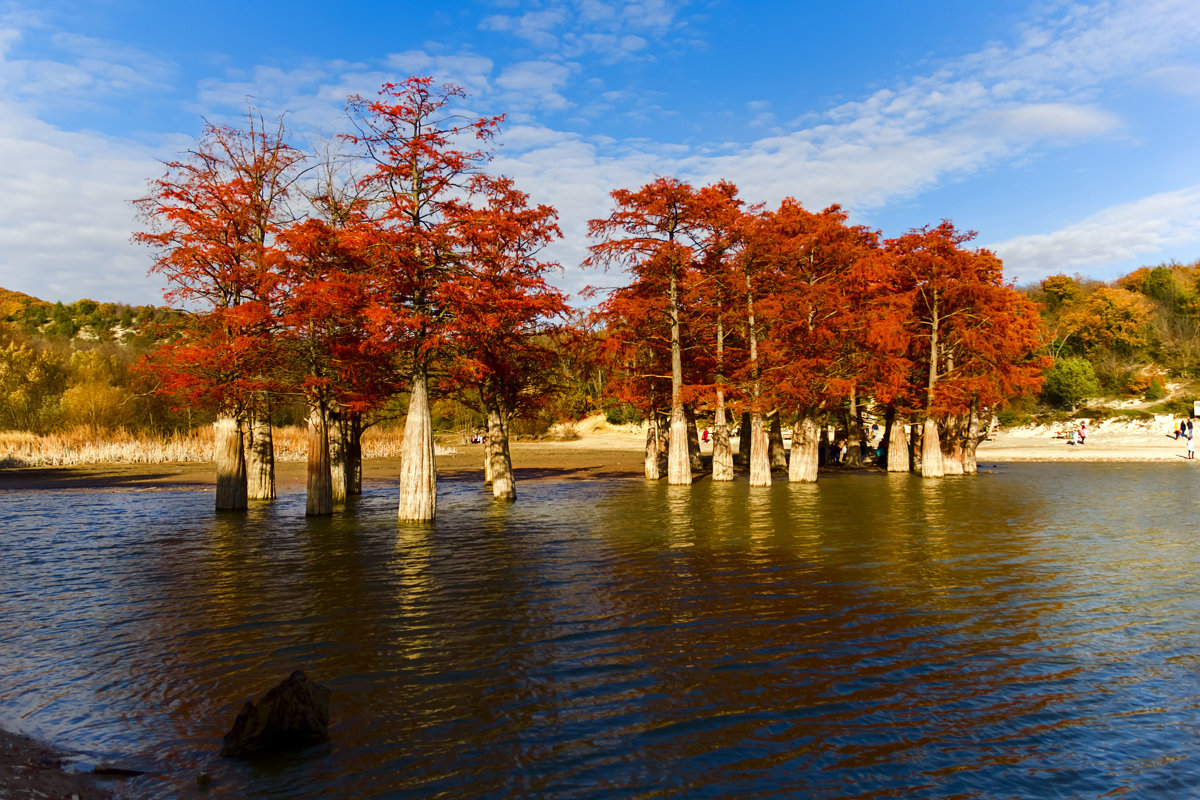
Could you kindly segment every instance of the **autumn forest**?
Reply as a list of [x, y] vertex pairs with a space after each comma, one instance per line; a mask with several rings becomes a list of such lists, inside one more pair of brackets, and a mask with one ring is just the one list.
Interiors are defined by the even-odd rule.
[[[1163, 397], [1165, 384], [1200, 367], [1200, 265], [1146, 266], [1110, 285], [1061, 274], [1020, 289], [1004, 279], [1001, 261], [946, 219], [892, 238], [850, 222], [839, 206], [813, 211], [791, 197], [772, 207], [742, 196], [731, 180], [698, 187], [668, 176], [612, 192], [608, 215], [590, 221], [587, 266], [603, 285], [572, 299], [555, 287], [545, 247], [560, 237], [554, 208], [537, 204], [510, 179], [488, 171], [500, 118], [465, 118], [456, 112], [462, 91], [422, 77], [384, 86], [376, 98], [350, 97], [343, 135], [305, 150], [293, 143], [283, 122], [268, 124], [252, 109], [241, 128], [209, 123], [192, 151], [168, 165], [136, 203], [142, 226], [134, 239], [147, 248], [172, 310], [81, 302], [65, 308], [11, 296], [0, 335], [0, 428], [39, 432], [74, 427], [159, 431], [213, 425], [219, 510], [274, 497], [273, 427], [300, 421], [308, 430], [307, 514], [324, 516], [361, 487], [363, 432], [375, 425], [402, 425], [399, 520], [431, 520], [436, 514], [435, 432], [449, 424], [485, 429], [485, 476], [499, 501], [517, 497], [508, 441], [554, 421], [603, 411], [614, 421], [647, 422], [645, 477], [685, 485], [702, 475], [726, 482], [744, 465], [754, 486], [770, 485], [773, 471], [797, 482], [816, 481], [827, 430], [845, 444], [844, 468], [866, 467], [859, 438], [875, 422], [882, 432], [869, 466], [936, 477], [975, 472], [975, 450], [992, 422], [1050, 408], [1072, 410], [1098, 395]], [[698, 427], [711, 431], [712, 462], [699, 459]]]

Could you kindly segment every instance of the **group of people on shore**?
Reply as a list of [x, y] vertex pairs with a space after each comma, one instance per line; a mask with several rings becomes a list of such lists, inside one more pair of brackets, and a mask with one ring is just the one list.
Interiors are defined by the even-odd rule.
[[1068, 437], [1068, 444], [1073, 446], [1085, 444], [1088, 433], [1086, 420], [1081, 420], [1078, 428], [1070, 430]]
[[1187, 459], [1194, 459], [1195, 455], [1195, 448], [1193, 434], [1193, 422], [1191, 418], [1185, 420], [1181, 420], [1174, 430], [1174, 435], [1176, 440], [1182, 437], [1186, 438]]

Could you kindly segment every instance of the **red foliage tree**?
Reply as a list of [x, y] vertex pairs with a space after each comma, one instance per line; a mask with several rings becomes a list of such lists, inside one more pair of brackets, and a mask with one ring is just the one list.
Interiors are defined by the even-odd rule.
[[[886, 243], [893, 257], [894, 288], [907, 307], [910, 358], [922, 377], [923, 398], [920, 470], [923, 476], [936, 477], [947, 473], [974, 469], [974, 447], [978, 442], [979, 412], [983, 404], [993, 408], [1016, 395], [1038, 388], [1043, 361], [1035, 354], [1045, 339], [1038, 309], [1003, 281], [1002, 262], [987, 250], [968, 250], [962, 246], [976, 234], [958, 231], [948, 220], [935, 227], [920, 228]], [[944, 449], [939, 423], [948, 435]], [[965, 443], [970, 453], [963, 453]]]
[[[600, 241], [590, 246], [586, 266], [628, 268], [634, 279], [633, 290], [612, 298], [618, 306], [641, 301], [640, 313], [651, 315], [663, 332], [652, 339], [666, 341], [668, 350], [670, 383], [670, 425], [668, 461], [668, 481], [673, 484], [691, 484], [692, 472], [688, 441], [688, 425], [684, 407], [684, 345], [688, 311], [683, 301], [690, 273], [703, 258], [704, 231], [699, 221], [698, 193], [690, 185], [673, 178], [660, 178], [636, 191], [620, 189], [611, 193], [616, 207], [608, 217], [589, 221], [589, 236]], [[609, 305], [610, 313], [620, 316], [628, 310]]]
[[447, 218], [455, 224], [463, 272], [454, 278], [453, 289], [456, 299], [451, 346], [444, 361], [451, 384], [458, 387], [461, 399], [482, 409], [487, 419], [487, 452], [485, 465], [495, 498], [512, 500], [516, 497], [509, 444], [509, 424], [513, 417], [541, 406], [557, 383], [558, 351], [551, 346], [549, 325], [569, 313], [565, 295], [545, 281], [546, 272], [558, 266], [539, 259], [540, 250], [560, 235], [552, 206], [530, 206], [528, 196], [515, 188], [511, 180], [480, 176], [471, 181], [468, 201], [447, 210]]
[[761, 348], [768, 354], [768, 372], [777, 403], [796, 412], [789, 476], [792, 481], [814, 481], [817, 473], [818, 417], [822, 409], [835, 409], [847, 402], [848, 455], [858, 457], [858, 399], [870, 381], [880, 356], [871, 332], [878, 286], [869, 269], [877, 248], [877, 234], [863, 227], [847, 225], [847, 215], [836, 205], [814, 214], [789, 197], [758, 226], [756, 245], [766, 273], [773, 277], [778, 316]]
[[430, 77], [412, 77], [401, 83], [384, 83], [377, 100], [351, 97], [350, 112], [358, 131], [347, 138], [359, 145], [374, 167], [362, 184], [377, 203], [374, 233], [377, 264], [373, 277], [375, 332], [404, 353], [399, 366], [408, 379], [410, 396], [401, 460], [399, 519], [411, 521], [433, 520], [436, 512], [436, 480], [432, 423], [429, 405], [429, 369], [448, 335], [455, 305], [454, 286], [464, 267], [455, 249], [458, 238], [455, 221], [448, 212], [471, 175], [480, 173], [490, 154], [484, 147], [501, 121], [499, 117], [470, 119], [455, 113], [451, 105], [465, 94], [455, 85], [436, 86]]
[[277, 237], [288, 216], [285, 203], [299, 172], [302, 153], [286, 143], [283, 125], [269, 133], [252, 112], [246, 131], [210, 123], [187, 159], [168, 162], [166, 175], [151, 183], [151, 193], [135, 202], [150, 229], [135, 234], [133, 239], [154, 249], [157, 255], [152, 269], [168, 281], [167, 300], [182, 303], [193, 311], [192, 323], [179, 338], [159, 351], [152, 363], [162, 370], [162, 388], [209, 401], [217, 410], [217, 508], [245, 508], [247, 495], [242, 421], [255, 396], [273, 387], [272, 365], [275, 361], [270, 343], [282, 256]]

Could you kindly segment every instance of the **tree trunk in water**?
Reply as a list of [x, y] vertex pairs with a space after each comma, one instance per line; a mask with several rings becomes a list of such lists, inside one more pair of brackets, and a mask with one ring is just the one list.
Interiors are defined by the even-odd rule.
[[252, 500], [275, 500], [276, 494], [272, 430], [268, 411], [262, 408], [249, 411], [249, 437], [247, 459], [247, 497]]
[[787, 455], [783, 439], [781, 415], [777, 413], [772, 418], [769, 435], [768, 452], [769, 463], [772, 470], [788, 470]]
[[842, 465], [854, 468], [862, 468], [861, 429], [858, 420], [858, 411], [856, 393], [856, 387], [852, 386], [849, 397], [849, 402], [846, 419], [847, 436], [846, 453]]
[[906, 433], [906, 425], [898, 419], [891, 424], [887, 442], [887, 472], [906, 472], [911, 471], [910, 455]]
[[668, 483], [672, 485], [686, 485], [692, 483], [692, 476], [688, 448], [688, 428], [682, 404], [673, 404], [669, 425], [668, 456]]
[[484, 486], [493, 485], [494, 477], [493, 470], [496, 458], [500, 457], [499, 449], [501, 444], [498, 438], [493, 436], [492, 430], [493, 420], [492, 415], [500, 413], [489, 408], [486, 412], [486, 420], [487, 430], [484, 440], [483, 456]]
[[712, 434], [713, 451], [712, 466], [712, 480], [717, 481], [732, 481], [734, 477], [733, 455], [731, 446], [728, 426], [726, 422], [726, 415], [723, 390], [718, 389], [718, 399]]
[[652, 411], [647, 419], [647, 434], [644, 458], [644, 471], [646, 480], [660, 480], [661, 475], [659, 467], [659, 457], [658, 414]]
[[812, 483], [817, 482], [818, 478], [820, 432], [816, 422], [808, 412], [802, 410], [793, 428], [791, 455], [788, 467], [789, 482]]
[[963, 475], [963, 462], [962, 429], [960, 418], [955, 415], [951, 415], [946, 419], [944, 432], [939, 431], [943, 465], [943, 475]]
[[349, 455], [348, 440], [348, 421], [343, 413], [330, 413], [329, 418], [329, 425], [332, 429], [329, 436], [329, 454], [331, 478], [332, 498], [334, 505], [344, 505], [349, 493], [349, 478], [350, 470], [348, 460]]
[[751, 446], [751, 414], [745, 411], [741, 416], [739, 428], [739, 443], [738, 462], [743, 465], [748, 465], [750, 460]]
[[694, 410], [689, 404], [684, 406], [687, 425], [687, 438], [690, 469], [694, 472], [703, 471], [703, 465], [699, 433]]
[[333, 513], [332, 474], [331, 470], [329, 436], [327, 417], [323, 403], [311, 403], [308, 416], [306, 516], [325, 516]]
[[363, 431], [361, 414], [351, 413], [348, 418], [347, 457], [347, 495], [362, 495], [362, 450], [361, 439]]
[[945, 474], [943, 464], [937, 424], [933, 418], [927, 417], [924, 422], [922, 432], [921, 461], [920, 461], [922, 477], [927, 478], [941, 477]]
[[245, 510], [248, 506], [246, 463], [243, 448], [243, 434], [237, 418], [229, 415], [219, 415], [214, 423], [214, 458], [216, 469], [216, 491], [215, 506], [217, 510]]
[[510, 450], [508, 444], [508, 427], [506, 415], [500, 410], [489, 408], [487, 413], [488, 437], [493, 493], [495, 499], [511, 501], [516, 500], [515, 479], [512, 468]]
[[770, 486], [772, 482], [768, 436], [761, 413], [753, 413], [750, 428], [750, 486], [763, 487]]
[[980, 435], [981, 421], [977, 402], [973, 402], [971, 406], [962, 459], [964, 474], [977, 474], [978, 470], [976, 448], [986, 437], [986, 433]]
[[402, 521], [433, 521], [436, 511], [436, 478], [432, 424], [428, 396], [428, 378], [423, 364], [414, 369], [410, 397], [401, 452], [398, 519]]
[[688, 427], [681, 398], [682, 376], [682, 363], [681, 324], [678, 297], [678, 264], [672, 256], [669, 273], [669, 302], [668, 311], [671, 322], [671, 409], [669, 427], [669, 442], [667, 472], [669, 485], [687, 485], [692, 483], [692, 476], [688, 445]]

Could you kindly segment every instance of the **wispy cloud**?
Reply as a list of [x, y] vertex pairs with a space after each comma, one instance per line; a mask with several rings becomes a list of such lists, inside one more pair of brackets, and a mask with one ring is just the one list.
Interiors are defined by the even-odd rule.
[[1193, 246], [1200, 242], [1200, 184], [1173, 191], [1158, 193], [1141, 199], [1102, 210], [1078, 222], [1054, 232], [1016, 237], [990, 246], [1005, 262], [1008, 273], [1022, 282], [1036, 280], [1051, 274], [1072, 272], [1084, 268], [1095, 270], [1122, 264], [1180, 245]]

